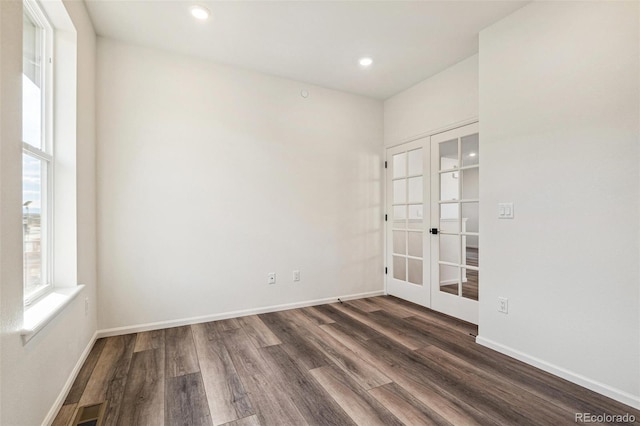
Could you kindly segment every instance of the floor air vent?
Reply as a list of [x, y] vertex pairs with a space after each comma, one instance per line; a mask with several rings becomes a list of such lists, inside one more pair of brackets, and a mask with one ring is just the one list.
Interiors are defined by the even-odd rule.
[[104, 403], [94, 405], [86, 406], [78, 408], [77, 412], [73, 421], [72, 426], [102, 426], [102, 420], [106, 406], [106, 402], [102, 402]]

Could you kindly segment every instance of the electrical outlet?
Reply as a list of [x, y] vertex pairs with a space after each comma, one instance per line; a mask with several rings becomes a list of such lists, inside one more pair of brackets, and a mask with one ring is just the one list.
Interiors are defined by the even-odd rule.
[[276, 273], [268, 273], [267, 283], [270, 284], [275, 284], [276, 282]]
[[293, 273], [293, 281], [295, 282], [299, 282], [300, 280], [300, 271], [298, 270], [294, 270]]
[[85, 316], [88, 315], [89, 311], [89, 300], [87, 296], [85, 299]]
[[502, 313], [507, 314], [508, 312], [508, 298], [500, 297], [498, 297], [498, 311]]

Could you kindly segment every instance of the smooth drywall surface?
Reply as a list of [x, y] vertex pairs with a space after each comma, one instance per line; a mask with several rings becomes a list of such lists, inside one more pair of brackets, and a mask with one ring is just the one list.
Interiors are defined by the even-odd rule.
[[[2, 107], [2, 99], [4, 92], [4, 83], [2, 77], [2, 54], [3, 50], [1, 41], [3, 38], [2, 24], [3, 8], [0, 6], [0, 189], [4, 180], [3, 181], [2, 166], [2, 141], [4, 137], [2, 130], [3, 128], [4, 115]], [[0, 207], [0, 236], [5, 228], [4, 226], [2, 210]], [[4, 260], [2, 248], [2, 238], [0, 238], [0, 266]], [[0, 401], [2, 400], [2, 369], [0, 364]], [[2, 285], [0, 285], [0, 308], [2, 305]], [[2, 274], [2, 270], [0, 267], [0, 283], [4, 281], [4, 275]], [[0, 192], [0, 205], [4, 204], [4, 198]], [[2, 352], [2, 340], [0, 337], [0, 357]], [[0, 420], [2, 417], [2, 404], [0, 403]]]
[[[566, 373], [573, 381], [580, 377], [592, 388], [609, 389], [609, 394], [640, 399], [640, 378], [638, 229], [639, 205], [639, 155], [638, 2], [542, 2], [530, 4], [480, 33], [480, 136], [482, 167], [480, 174], [481, 209], [480, 213], [481, 255], [480, 337]], [[514, 202], [514, 220], [497, 220], [497, 202]], [[497, 311], [497, 297], [509, 298], [509, 313], [505, 315]]]
[[[78, 284], [84, 284], [86, 295], [89, 299], [89, 315], [91, 323], [91, 330], [97, 330], [97, 251], [96, 166], [96, 36], [89, 16], [83, 2], [69, 1], [65, 5], [73, 21], [77, 31], [78, 66], [77, 73], [78, 82], [76, 94], [77, 98], [77, 129], [76, 148], [77, 234]], [[83, 307], [85, 303], [79, 302]]]
[[[103, 329], [172, 320], [383, 290], [381, 199], [382, 153], [382, 102], [205, 61], [98, 38], [97, 123], [98, 139], [99, 325]], [[277, 273], [277, 284], [267, 285], [267, 273]], [[292, 282], [293, 270], [300, 270], [301, 282]]]
[[20, 96], [22, 60], [21, 41], [22, 1], [0, 1], [0, 186], [0, 256], [0, 334], [0, 395], [0, 417], [4, 414], [4, 399], [6, 391], [4, 366], [5, 330], [12, 326], [7, 322], [16, 319], [5, 314], [10, 306], [4, 301], [15, 300], [15, 287], [4, 285], [15, 280], [18, 283], [22, 282], [21, 261], [21, 250], [16, 250], [15, 241], [20, 249], [22, 243], [21, 220], [20, 208], [9, 209], [9, 205], [21, 205], [21, 192], [3, 190], [7, 187], [21, 187], [19, 163], [13, 163], [16, 159], [20, 160], [20, 148], [21, 126], [19, 125], [21, 108], [14, 106], [11, 102], [19, 102]]
[[384, 137], [385, 145], [389, 146], [408, 141], [478, 117], [478, 55], [474, 55], [430, 78], [384, 101]]
[[[77, 30], [78, 48], [77, 54], [78, 66], [77, 150], [78, 214], [78, 280], [87, 286], [69, 306], [24, 346], [19, 333], [22, 326], [23, 306], [22, 296], [21, 173], [21, 103], [22, 39], [22, 1], [0, 1], [2, 25], [0, 38], [2, 71], [0, 75], [0, 88], [2, 101], [0, 145], [1, 197], [1, 225], [0, 243], [2, 248], [0, 273], [2, 297], [0, 313], [1, 331], [1, 425], [40, 425], [58, 397], [72, 370], [95, 332], [97, 324], [95, 299], [96, 289], [94, 168], [94, 84], [95, 38], [91, 23], [82, 2], [71, 1], [64, 4]], [[84, 298], [89, 298], [90, 312], [85, 316]]]

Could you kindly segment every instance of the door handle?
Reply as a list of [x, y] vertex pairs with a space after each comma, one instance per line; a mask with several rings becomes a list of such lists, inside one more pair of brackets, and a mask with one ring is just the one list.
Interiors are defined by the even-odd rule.
[[434, 235], [437, 235], [439, 232], [438, 228], [430, 228], [429, 232]]

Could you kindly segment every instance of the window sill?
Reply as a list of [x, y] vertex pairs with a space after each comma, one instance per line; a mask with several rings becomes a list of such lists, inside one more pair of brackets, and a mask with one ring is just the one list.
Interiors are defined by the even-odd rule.
[[20, 331], [24, 345], [30, 340], [42, 329], [76, 297], [82, 290], [86, 286], [82, 285], [67, 288], [61, 287], [57, 288], [53, 291], [25, 309], [23, 329]]

